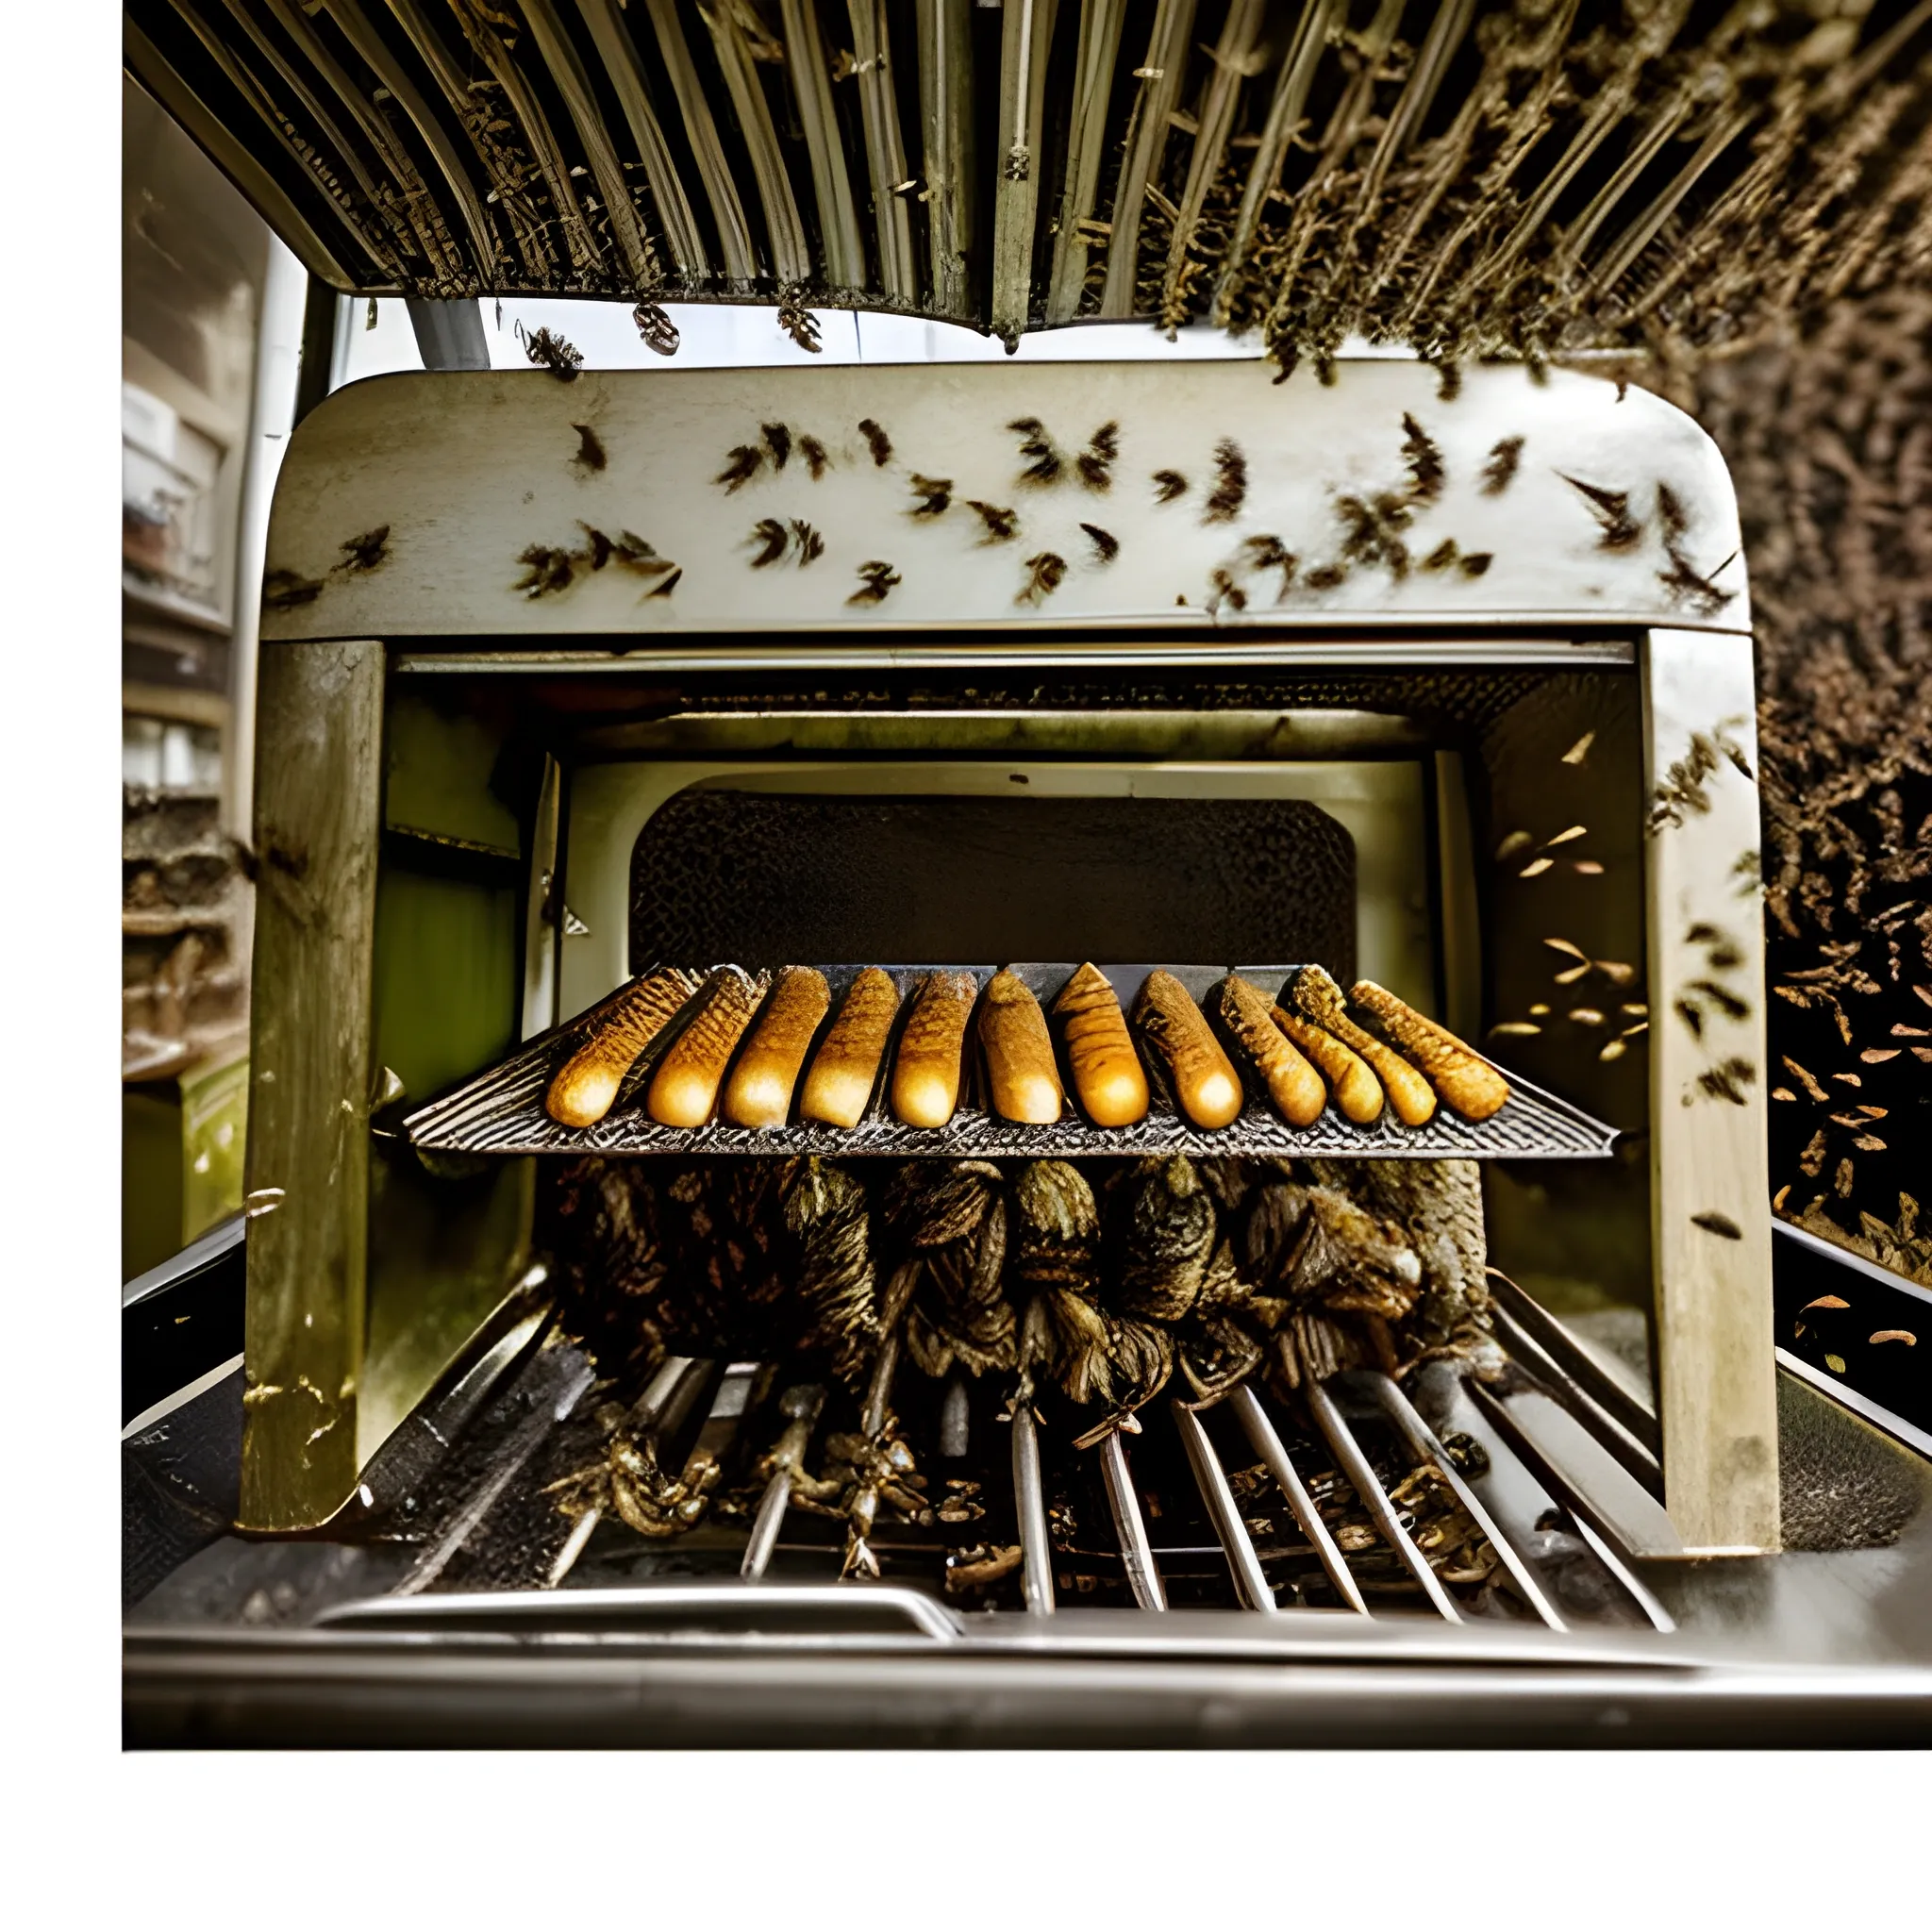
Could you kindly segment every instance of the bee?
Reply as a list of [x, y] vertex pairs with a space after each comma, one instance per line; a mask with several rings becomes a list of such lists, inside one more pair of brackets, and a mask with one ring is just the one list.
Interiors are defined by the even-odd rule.
[[1659, 482], [1657, 487], [1657, 506], [1667, 546], [1674, 546], [1689, 534], [1689, 513], [1679, 497], [1667, 484]]
[[1757, 1072], [1751, 1061], [1733, 1056], [1716, 1067], [1707, 1069], [1699, 1074], [1697, 1084], [1701, 1092], [1709, 1098], [1720, 1099], [1740, 1107], [1748, 1105], [1748, 1096], [1743, 1090], [1756, 1083]]
[[572, 424], [579, 438], [581, 446], [571, 461], [577, 466], [591, 472], [601, 472], [607, 468], [608, 455], [593, 426], [587, 424]]
[[750, 560], [752, 568], [760, 569], [774, 563], [783, 556], [789, 541], [789, 533], [784, 523], [774, 518], [765, 518], [755, 525], [751, 541], [758, 541], [762, 547]]
[[1030, 459], [1022, 473], [1022, 480], [1041, 486], [1050, 485], [1058, 481], [1063, 470], [1063, 459], [1038, 418], [1025, 417], [1008, 422], [1008, 429], [1022, 438], [1019, 454]]
[[1224, 604], [1237, 612], [1244, 611], [1247, 602], [1246, 592], [1225, 569], [1216, 568], [1210, 575], [1211, 594], [1208, 607], [1210, 615], [1217, 613]]
[[1325, 591], [1337, 588], [1345, 581], [1349, 574], [1345, 565], [1335, 561], [1315, 566], [1305, 575], [1302, 581], [1307, 588], [1317, 591]]
[[783, 472], [791, 452], [792, 440], [790, 428], [784, 423], [768, 423], [761, 425], [761, 436], [776, 471]]
[[846, 600], [848, 606], [882, 603], [891, 590], [903, 580], [890, 562], [872, 560], [859, 565], [858, 573], [862, 581], [860, 589]]
[[541, 326], [533, 333], [526, 332], [520, 321], [516, 325], [517, 338], [523, 342], [527, 358], [532, 364], [545, 368], [561, 381], [574, 381], [583, 359], [581, 352], [560, 335]]
[[1106, 529], [1089, 523], [1082, 523], [1079, 526], [1091, 541], [1099, 563], [1103, 565], [1111, 563], [1119, 554], [1121, 545], [1119, 540]]
[[714, 483], [724, 486], [727, 493], [733, 493], [758, 473], [764, 459], [762, 451], [755, 445], [746, 444], [734, 447], [728, 454], [725, 466], [713, 479]]
[[1407, 497], [1385, 491], [1367, 500], [1347, 492], [1336, 498], [1336, 511], [1345, 529], [1341, 555], [1352, 562], [1385, 564], [1398, 582], [1407, 577], [1410, 556], [1403, 537], [1414, 514]]
[[921, 500], [909, 513], [915, 516], [933, 516], [941, 514], [948, 508], [951, 500], [952, 479], [932, 479], [914, 473], [908, 479], [912, 493]]
[[267, 573], [264, 578], [263, 603], [272, 609], [290, 610], [314, 602], [326, 587], [325, 580], [306, 578], [291, 570], [276, 569]]
[[1017, 512], [1011, 508], [999, 507], [977, 500], [967, 500], [967, 505], [980, 519], [987, 532], [981, 542], [990, 543], [1009, 541], [1016, 537], [1018, 525]]
[[1727, 568], [1737, 555], [1735, 551], [1707, 578], [1696, 572], [1675, 541], [1666, 547], [1672, 569], [1657, 573], [1658, 579], [1675, 599], [1689, 600], [1699, 616], [1713, 616], [1735, 597], [1736, 592], [1720, 590], [1711, 579]]
[[1493, 560], [1492, 553], [1473, 553], [1464, 556], [1460, 560], [1459, 568], [1464, 576], [1472, 579], [1479, 577], [1487, 573]]
[[1170, 468], [1153, 473], [1152, 480], [1156, 487], [1156, 501], [1162, 504], [1173, 502], [1185, 493], [1189, 487], [1189, 480], [1184, 474]]
[[654, 302], [642, 299], [633, 308], [633, 321], [644, 344], [658, 354], [667, 358], [675, 355], [680, 343], [680, 332], [665, 309]]
[[807, 464], [810, 479], [815, 482], [821, 480], [830, 462], [824, 445], [816, 438], [808, 434], [799, 438], [799, 449]]
[[1403, 415], [1404, 437], [1404, 460], [1411, 477], [1409, 495], [1419, 503], [1432, 503], [1440, 497], [1446, 478], [1446, 467], [1441, 447], [1423, 428], [1410, 412]]
[[1606, 550], [1621, 550], [1632, 547], [1641, 541], [1643, 527], [1629, 515], [1628, 494], [1587, 483], [1559, 471], [1559, 475], [1589, 501], [1600, 527], [1599, 547]]
[[1015, 598], [1016, 604], [1037, 605], [1056, 591], [1064, 579], [1067, 568], [1066, 560], [1057, 553], [1043, 551], [1027, 559], [1028, 580]]
[[1109, 421], [1093, 433], [1086, 449], [1076, 459], [1076, 469], [1085, 487], [1098, 494], [1111, 490], [1111, 467], [1118, 456], [1118, 423]]
[[1690, 1217], [1692, 1224], [1722, 1238], [1740, 1241], [1743, 1238], [1742, 1230], [1728, 1217], [1714, 1210], [1706, 1210]]
[[1292, 585], [1298, 565], [1298, 558], [1287, 549], [1277, 536], [1262, 535], [1249, 538], [1243, 547], [1250, 570], [1280, 569], [1282, 576], [1275, 602], [1281, 602]]
[[1443, 361], [1437, 365], [1439, 377], [1438, 400], [1450, 403], [1459, 396], [1462, 386], [1462, 374], [1459, 362], [1452, 359]]
[[1525, 439], [1519, 435], [1499, 440], [1492, 447], [1484, 468], [1482, 489], [1484, 495], [1501, 495], [1507, 488], [1517, 474]]
[[1424, 571], [1437, 572], [1447, 570], [1457, 563], [1459, 554], [1458, 546], [1454, 539], [1444, 539], [1424, 560], [1422, 567]]
[[860, 421], [857, 426], [866, 440], [875, 467], [884, 467], [892, 459], [893, 448], [888, 434], [875, 420], [868, 418]]
[[683, 575], [682, 568], [674, 568], [646, 594], [651, 598], [669, 598], [674, 592]]
[[376, 568], [386, 559], [390, 525], [386, 524], [351, 539], [341, 545], [343, 560], [333, 568], [337, 571], [369, 572]]
[[790, 528], [797, 551], [796, 562], [803, 569], [823, 555], [825, 547], [823, 537], [810, 523], [797, 519], [791, 519]]
[[588, 551], [584, 553], [593, 573], [602, 570], [609, 559], [615, 547], [608, 534], [579, 520], [579, 527], [585, 531], [589, 545]]
[[1244, 454], [1233, 440], [1224, 439], [1216, 446], [1217, 483], [1206, 503], [1203, 523], [1233, 522], [1243, 504], [1247, 488], [1247, 468]]
[[805, 291], [802, 286], [794, 286], [782, 294], [777, 311], [778, 325], [800, 349], [816, 355], [822, 352], [818, 321], [804, 305]]

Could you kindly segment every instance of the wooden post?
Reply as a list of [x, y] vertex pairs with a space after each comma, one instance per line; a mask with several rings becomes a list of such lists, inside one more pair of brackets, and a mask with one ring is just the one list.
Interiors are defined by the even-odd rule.
[[258, 864], [254, 964], [251, 1115], [246, 1176], [248, 1194], [246, 1386], [240, 1521], [246, 1529], [291, 1530], [322, 1523], [353, 1492], [358, 1478], [356, 1393], [363, 1349], [367, 1268], [368, 1147], [366, 1130], [372, 1082], [372, 976], [377, 862], [382, 812], [384, 645], [358, 641], [268, 644], [260, 654], [255, 842]]
[[1763, 950], [1752, 641], [1742, 634], [1650, 631], [1642, 654], [1646, 752], [1653, 1235], [1666, 1506], [1690, 1555], [1776, 1550], [1780, 1538], [1768, 1165]]

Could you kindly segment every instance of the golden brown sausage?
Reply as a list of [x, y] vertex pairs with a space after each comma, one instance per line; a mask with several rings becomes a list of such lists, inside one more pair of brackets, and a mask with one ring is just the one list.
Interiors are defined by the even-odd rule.
[[624, 1079], [640, 1056], [697, 989], [699, 981], [677, 967], [662, 967], [635, 981], [598, 1019], [593, 1035], [564, 1062], [548, 1088], [544, 1108], [552, 1118], [565, 1126], [580, 1128], [594, 1124], [609, 1111]]
[[891, 978], [878, 967], [867, 967], [855, 979], [808, 1073], [800, 1108], [801, 1117], [850, 1129], [865, 1113], [900, 998]]
[[808, 967], [787, 966], [778, 973], [771, 997], [763, 1008], [729, 1078], [723, 1107], [724, 1117], [737, 1125], [758, 1128], [783, 1127], [788, 1117], [793, 1090], [814, 1033], [829, 1008], [830, 995], [824, 974]]
[[1503, 1075], [1451, 1033], [1424, 1017], [1373, 981], [1357, 981], [1349, 996], [1378, 1022], [1397, 1047], [1427, 1077], [1444, 1103], [1464, 1119], [1479, 1123], [1493, 1116], [1509, 1099], [1510, 1088]]
[[1307, 1020], [1276, 1005], [1272, 1008], [1272, 1017], [1286, 1038], [1315, 1065], [1330, 1086], [1338, 1108], [1350, 1122], [1367, 1125], [1378, 1118], [1385, 1105], [1382, 1085], [1370, 1066], [1345, 1044]]
[[1145, 981], [1134, 1009], [1134, 1023], [1159, 1054], [1168, 1070], [1177, 1104], [1197, 1127], [1210, 1130], [1228, 1125], [1241, 1111], [1243, 1096], [1240, 1079], [1192, 996], [1173, 974], [1158, 968]]
[[1087, 1116], [1099, 1127], [1121, 1127], [1143, 1120], [1150, 1105], [1149, 1087], [1113, 987], [1092, 963], [1086, 963], [1073, 975], [1055, 1002], [1054, 1014], [1063, 1024], [1068, 1060], [1076, 1095]]
[[768, 982], [762, 974], [755, 980], [735, 965], [715, 970], [699, 992], [691, 1019], [660, 1058], [651, 1079], [647, 1106], [653, 1121], [673, 1127], [697, 1127], [710, 1118], [730, 1057], [755, 1012]]
[[1215, 993], [1215, 1008], [1225, 1028], [1254, 1064], [1277, 1109], [1291, 1125], [1306, 1127], [1319, 1118], [1326, 1103], [1326, 1089], [1319, 1073], [1274, 1024], [1267, 998], [1239, 975], [1229, 974]]
[[920, 981], [897, 1045], [891, 1087], [891, 1104], [896, 1116], [908, 1126], [936, 1128], [945, 1126], [957, 1109], [966, 1025], [977, 996], [977, 983], [969, 973], [933, 973]]
[[1355, 1052], [1372, 1067], [1381, 1082], [1398, 1119], [1410, 1127], [1425, 1124], [1437, 1110], [1436, 1095], [1426, 1080], [1386, 1043], [1374, 1038], [1347, 1017], [1341, 987], [1322, 967], [1309, 965], [1300, 971], [1287, 991], [1291, 1002], [1305, 1017]]
[[978, 1023], [978, 1037], [984, 1050], [994, 1108], [1007, 1120], [1025, 1124], [1050, 1124], [1060, 1118], [1063, 1097], [1045, 1019], [1032, 991], [1010, 971], [1001, 971], [988, 983]]

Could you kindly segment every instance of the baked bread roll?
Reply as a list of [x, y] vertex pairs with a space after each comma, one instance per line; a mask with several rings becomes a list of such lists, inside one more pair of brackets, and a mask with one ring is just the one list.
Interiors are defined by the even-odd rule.
[[1254, 1065], [1278, 1112], [1293, 1126], [1307, 1127], [1319, 1118], [1326, 1104], [1326, 1090], [1319, 1072], [1285, 1036], [1271, 1015], [1270, 1002], [1247, 981], [1231, 973], [1214, 993], [1214, 1008], [1226, 1031]]
[[768, 982], [762, 974], [755, 980], [735, 965], [717, 968], [699, 991], [690, 1022], [665, 1050], [653, 1073], [646, 1105], [651, 1117], [660, 1124], [676, 1127], [699, 1127], [710, 1118], [731, 1056], [758, 1007]]
[[1436, 1095], [1426, 1079], [1385, 1043], [1365, 1031], [1347, 1016], [1341, 987], [1322, 967], [1309, 965], [1300, 971], [1288, 990], [1289, 999], [1303, 1015], [1354, 1051], [1372, 1067], [1381, 1082], [1398, 1119], [1410, 1127], [1424, 1124], [1437, 1110]]
[[727, 1083], [723, 1108], [724, 1118], [737, 1125], [755, 1128], [783, 1127], [789, 1115], [792, 1093], [811, 1040], [830, 1006], [829, 991], [824, 974], [809, 967], [787, 966], [777, 974], [772, 994], [760, 1012]]
[[596, 1023], [592, 1036], [567, 1059], [552, 1080], [544, 1104], [550, 1117], [566, 1127], [582, 1128], [594, 1124], [608, 1113], [625, 1077], [643, 1051], [698, 988], [698, 979], [677, 967], [660, 967], [636, 981], [613, 1002]]
[[1379, 1117], [1386, 1103], [1382, 1086], [1372, 1068], [1343, 1042], [1311, 1022], [1277, 1005], [1272, 1008], [1273, 1020], [1287, 1039], [1313, 1063], [1330, 1086], [1337, 1107], [1346, 1119], [1357, 1124], [1370, 1124]]
[[965, 1032], [977, 994], [977, 984], [971, 973], [935, 973], [925, 976], [914, 991], [909, 1011], [897, 1046], [891, 1091], [892, 1109], [901, 1122], [914, 1127], [939, 1128], [948, 1124], [958, 1106]]
[[1147, 977], [1134, 1008], [1134, 1023], [1158, 1053], [1168, 1071], [1177, 1104], [1194, 1125], [1210, 1131], [1231, 1124], [1241, 1111], [1244, 1095], [1240, 1079], [1192, 996], [1172, 973], [1158, 968]]
[[890, 976], [878, 967], [867, 967], [855, 979], [812, 1061], [801, 1098], [800, 1118], [847, 1128], [855, 1126], [866, 1111], [899, 1002], [897, 990]]
[[978, 1037], [985, 1055], [993, 1107], [1006, 1120], [1024, 1124], [1052, 1124], [1059, 1120], [1064, 1101], [1045, 1019], [1032, 991], [1011, 971], [1002, 970], [988, 984], [980, 1012]]
[[1093, 964], [1085, 962], [1071, 978], [1055, 1002], [1054, 1016], [1061, 1022], [1074, 1091], [1084, 1112], [1099, 1127], [1122, 1127], [1144, 1119], [1151, 1102], [1148, 1084], [1113, 987]]
[[1361, 980], [1350, 990], [1353, 1002], [1374, 1018], [1398, 1049], [1424, 1074], [1443, 1102], [1461, 1117], [1475, 1123], [1491, 1118], [1507, 1101], [1511, 1091], [1505, 1077], [1455, 1036], [1419, 1013], [1374, 982]]

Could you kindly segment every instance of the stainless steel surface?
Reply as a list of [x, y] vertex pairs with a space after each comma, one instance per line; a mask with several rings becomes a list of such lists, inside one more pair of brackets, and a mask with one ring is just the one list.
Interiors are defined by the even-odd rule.
[[1363, 1372], [1353, 1380], [1367, 1389], [1416, 1457], [1436, 1466], [1463, 1507], [1480, 1528], [1530, 1607], [1548, 1627], [1560, 1631], [1569, 1627], [1544, 1591], [1533, 1568], [1517, 1550], [1454, 1464], [1441, 1441], [1391, 1377], [1377, 1372]]
[[1464, 1621], [1448, 1591], [1401, 1524], [1388, 1496], [1332, 1397], [1321, 1383], [1309, 1380], [1303, 1391], [1314, 1421], [1334, 1454], [1341, 1473], [1355, 1490], [1381, 1534], [1423, 1590], [1427, 1600], [1444, 1620], [1455, 1624]]
[[1774, 1352], [1779, 1366], [1924, 1457], [1932, 1457], [1932, 1435], [1820, 1370], [1795, 1354], [1781, 1347]]
[[1198, 1486], [1226, 1556], [1237, 1597], [1245, 1610], [1277, 1615], [1277, 1605], [1224, 1473], [1198, 1416], [1191, 1407], [1176, 1400], [1169, 1405]]
[[1056, 1609], [1049, 1538], [1036, 1422], [1029, 1404], [1016, 1400], [1011, 1422], [1011, 1455], [1016, 1515], [1023, 1554], [1021, 1579], [1024, 1605], [1029, 1615], [1052, 1615]]
[[1243, 1384], [1229, 1395], [1227, 1402], [1252, 1445], [1286, 1498], [1296, 1520], [1316, 1554], [1327, 1579], [1348, 1608], [1367, 1616], [1369, 1608], [1337, 1544], [1292, 1465], [1278, 1434], [1256, 1393]]
[[1528, 1337], [1541, 1355], [1564, 1372], [1593, 1403], [1654, 1457], [1661, 1449], [1661, 1434], [1655, 1407], [1632, 1393], [1570, 1330], [1508, 1276], [1493, 1267], [1485, 1271], [1491, 1299], [1502, 1307], [1514, 1330]]
[[[558, 1063], [593, 1033], [607, 1000], [408, 1118], [406, 1127], [417, 1145], [435, 1151], [500, 1155], [572, 1151], [617, 1154], [924, 1156], [962, 1158], [1072, 1157], [1086, 1154], [1291, 1155], [1364, 1158], [1601, 1158], [1612, 1152], [1617, 1130], [1510, 1072], [1511, 1097], [1492, 1118], [1475, 1124], [1442, 1108], [1422, 1127], [1405, 1127], [1389, 1108], [1366, 1127], [1347, 1121], [1332, 1104], [1308, 1128], [1292, 1127], [1263, 1100], [1249, 1098], [1235, 1122], [1220, 1130], [1200, 1131], [1158, 1098], [1142, 1122], [1105, 1130], [1086, 1124], [1071, 1102], [1058, 1124], [1027, 1125], [1003, 1120], [968, 1090], [951, 1123], [940, 1129], [904, 1126], [890, 1111], [890, 1068], [884, 1061], [866, 1114], [852, 1130], [799, 1122], [775, 1129], [739, 1128], [716, 1121], [695, 1129], [660, 1126], [642, 1108], [645, 1087], [657, 1059], [675, 1040], [679, 1020], [674, 1017], [637, 1060], [611, 1112], [587, 1130], [562, 1127], [545, 1110], [544, 1098]], [[1023, 962], [1012, 967], [1048, 1008], [1077, 964]], [[1297, 969], [1292, 965], [1239, 965], [1235, 968], [1272, 998]], [[1227, 966], [1183, 965], [1170, 968], [1199, 999], [1225, 975]], [[1102, 967], [1128, 1008], [1150, 968], [1110, 963]], [[904, 1000], [936, 963], [887, 965]], [[851, 964], [821, 964], [837, 998], [859, 970]], [[971, 972], [983, 985], [998, 968], [978, 964], [945, 969]]]
[[1164, 1587], [1154, 1559], [1122, 1439], [1122, 1430], [1108, 1429], [1098, 1444], [1102, 1474], [1126, 1577], [1138, 1606], [1146, 1610], [1165, 1611], [1168, 1607]]

